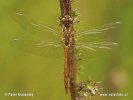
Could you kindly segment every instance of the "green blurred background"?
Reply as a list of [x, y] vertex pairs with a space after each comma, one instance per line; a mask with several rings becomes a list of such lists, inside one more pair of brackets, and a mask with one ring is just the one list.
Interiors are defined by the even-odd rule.
[[[37, 47], [28, 43], [32, 43], [32, 41], [25, 41], [27, 42], [20, 41], [19, 43], [15, 43], [13, 40], [15, 37], [26, 38], [26, 40], [43, 41], [47, 40], [49, 38], [60, 42], [59, 38], [55, 38], [54, 36], [43, 33], [40, 36], [31, 34], [36, 30], [29, 28], [27, 20], [19, 18], [16, 21], [16, 17], [15, 13], [23, 13], [28, 19], [33, 20], [38, 23], [42, 23], [52, 27], [53, 28], [60, 31], [60, 27], [58, 27], [59, 22], [60, 11], [59, 0], [10, 0], [0, 0], [0, 100], [70, 100], [70, 96], [65, 94], [64, 90], [63, 75], [63, 66], [64, 68], [63, 59], [63, 48], [59, 48], [54, 49], [53, 47], [47, 48]], [[91, 29], [110, 22], [120, 21], [122, 23], [116, 31], [110, 31], [110, 32], [105, 39], [105, 41], [109, 39], [113, 41], [118, 43], [118, 46], [114, 47], [110, 50], [101, 50], [94, 52], [89, 52], [82, 56], [82, 58], [83, 60], [78, 65], [82, 67], [79, 76], [81, 80], [88, 79], [98, 81], [102, 81], [101, 86], [103, 89], [100, 93], [126, 93], [129, 95], [125, 97], [100, 97], [98, 94], [96, 97], [92, 97], [92, 100], [133, 100], [132, 86], [133, 82], [132, 76], [133, 64], [133, 26], [133, 1], [131, 0], [78, 0], [78, 2], [73, 3], [73, 8], [77, 8], [77, 10], [80, 14], [79, 18], [81, 22], [75, 25], [76, 30], [82, 31], [83, 30]], [[34, 97], [16, 97], [4, 96], [4, 94], [9, 92], [14, 93], [34, 93]], [[41, 33], [43, 30], [37, 30]]]

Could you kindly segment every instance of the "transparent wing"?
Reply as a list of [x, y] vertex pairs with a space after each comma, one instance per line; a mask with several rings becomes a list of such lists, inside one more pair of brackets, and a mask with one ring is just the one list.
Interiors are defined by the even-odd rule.
[[15, 13], [13, 17], [15, 21], [15, 22], [19, 24], [22, 29], [27, 32], [26, 34], [33, 36], [37, 36], [42, 38], [47, 39], [47, 36], [54, 37], [58, 37], [60, 35], [59, 32], [48, 26], [40, 23], [34, 22], [36, 21], [31, 20], [23, 14], [21, 13], [16, 13], [16, 15]]
[[117, 45], [117, 43], [113, 42], [98, 42], [96, 43], [77, 43], [77, 44], [80, 48], [84, 48], [94, 51], [96, 51], [96, 49], [111, 49], [111, 47]]
[[80, 51], [81, 55], [83, 55], [83, 58], [87, 59], [88, 58], [100, 57], [104, 55], [104, 53], [105, 53], [113, 49], [117, 46], [118, 46], [117, 40], [117, 36], [119, 32], [119, 27], [120, 29], [121, 22], [111, 22], [111, 23], [103, 25], [94, 29], [91, 29], [83, 32], [77, 33], [76, 37], [77, 35], [76, 49]]
[[112, 22], [107, 24], [106, 24], [98, 27], [94, 29], [92, 29], [78, 33], [77, 34], [77, 39], [81, 42], [95, 43], [96, 42], [110, 42], [108, 41], [112, 42], [116, 42], [114, 40], [115, 35], [116, 37], [119, 30], [121, 23], [122, 22]]
[[58, 57], [62, 58], [64, 54], [63, 53], [63, 48], [61, 48], [61, 44], [60, 42], [56, 42], [50, 41], [49, 42], [41, 41], [25, 40], [23, 39], [13, 38], [15, 39], [11, 41], [11, 44], [12, 46], [20, 51], [35, 55], [41, 56], [42, 57], [46, 57], [53, 58]]
[[78, 35], [81, 35], [79, 36], [84, 35], [97, 34], [102, 33], [106, 31], [108, 31], [114, 29], [119, 28], [121, 24], [121, 22], [113, 22], [106, 24], [98, 27], [94, 29], [92, 29], [78, 33]]

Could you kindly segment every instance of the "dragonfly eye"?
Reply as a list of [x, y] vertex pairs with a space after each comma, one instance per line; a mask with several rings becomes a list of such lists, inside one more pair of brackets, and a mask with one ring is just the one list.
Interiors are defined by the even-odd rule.
[[62, 19], [62, 23], [69, 22], [67, 23], [72, 23], [73, 22], [73, 18], [69, 17], [71, 16], [65, 15]]
[[73, 21], [73, 18], [70, 17], [69, 20], [72, 24]]
[[62, 21], [63, 23], [66, 19], [67, 18], [62, 18]]

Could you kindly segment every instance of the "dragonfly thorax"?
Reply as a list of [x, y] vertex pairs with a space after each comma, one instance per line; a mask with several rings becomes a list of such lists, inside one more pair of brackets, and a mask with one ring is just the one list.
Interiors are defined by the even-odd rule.
[[70, 42], [70, 34], [64, 34], [64, 36], [63, 43], [65, 47], [69, 46]]
[[73, 34], [72, 36], [73, 32], [73, 27], [72, 26], [73, 22], [73, 18], [72, 18], [68, 15], [66, 15], [60, 19], [61, 21], [63, 32], [62, 38], [62, 42], [65, 47], [69, 47], [72, 43], [73, 41], [72, 37], [73, 39]]

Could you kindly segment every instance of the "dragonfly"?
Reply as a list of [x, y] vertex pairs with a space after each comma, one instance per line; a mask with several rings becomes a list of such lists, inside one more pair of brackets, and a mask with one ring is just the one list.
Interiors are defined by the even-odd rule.
[[[13, 38], [13, 43], [15, 44], [14, 47], [18, 43], [23, 44], [20, 46], [31, 47], [36, 48], [40, 46], [41, 47], [45, 48], [46, 47], [55, 47], [56, 49], [62, 46], [61, 42], [60, 41], [60, 30], [56, 31], [56, 30], [48, 26], [43, 24], [37, 23], [34, 21], [29, 19], [22, 13], [16, 13], [14, 18], [15, 22], [16, 22], [28, 33], [23, 34], [23, 32], [18, 32], [21, 34], [15, 34]], [[97, 49], [111, 49], [111, 47], [117, 45], [117, 43], [113, 41], [106, 41], [105, 38], [106, 38], [108, 34], [112, 34], [112, 35], [117, 32], [118, 28], [119, 29], [122, 22], [115, 21], [95, 28], [96, 29], [91, 29], [84, 31], [80, 32], [76, 32], [75, 37], [76, 38], [75, 45], [76, 48], [85, 49], [89, 50], [93, 52], [97, 51]], [[33, 40], [34, 37], [40, 37], [38, 38], [41, 40]], [[32, 37], [31, 38], [31, 39], [28, 38]], [[44, 38], [42, 39], [39, 38]]]
[[[86, 31], [81, 32], [77, 32], [74, 30], [71, 32], [71, 27], [69, 23], [70, 23], [74, 20], [69, 16], [65, 16], [65, 17], [61, 19], [62, 23], [64, 26], [63, 30], [62, 30], [65, 34], [63, 34], [48, 26], [43, 24], [39, 24], [34, 21], [29, 19], [22, 13], [16, 13], [15, 16], [15, 21], [23, 28], [29, 33], [27, 35], [19, 34], [19, 35], [14, 37], [13, 40], [13, 46], [14, 46], [24, 51], [29, 52], [33, 52], [36, 54], [45, 56], [51, 54], [51, 56], [52, 56], [54, 52], [52, 51], [60, 51], [60, 48], [58, 47], [64, 47], [65, 58], [64, 77], [64, 82], [66, 94], [68, 92], [68, 88], [69, 88], [68, 84], [70, 68], [68, 66], [69, 62], [67, 61], [70, 60], [66, 57], [68, 56], [67, 52], [70, 45], [73, 44], [73, 40], [74, 42], [74, 47], [77, 51], [86, 49], [87, 51], [89, 50], [93, 52], [97, 51], [97, 49], [111, 49], [111, 47], [117, 45], [117, 43], [109, 41], [105, 41], [103, 37], [105, 35], [109, 32], [111, 31], [115, 31], [120, 26], [121, 22], [117, 22], [117, 21], [106, 24], [101, 26], [94, 29], [90, 29]], [[70, 35], [66, 34], [70, 32], [73, 33]], [[79, 60], [80, 58], [78, 55], [76, 59]], [[51, 48], [51, 53], [49, 49], [47, 51], [47, 48]], [[43, 38], [42, 39], [41, 41], [37, 39], [39, 37], [39, 39]], [[58, 54], [57, 56], [59, 56], [60, 53], [55, 53]], [[73, 35], [74, 32], [75, 35]], [[52, 48], [54, 47], [55, 49]], [[56, 41], [53, 41], [54, 40]]]

